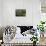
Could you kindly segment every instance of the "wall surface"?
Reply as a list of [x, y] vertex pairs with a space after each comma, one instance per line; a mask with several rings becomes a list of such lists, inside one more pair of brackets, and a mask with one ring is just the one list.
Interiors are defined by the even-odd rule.
[[0, 24], [1, 22], [1, 0], [0, 1]]
[[[3, 15], [2, 13], [3, 18], [2, 23], [3, 26], [10, 25], [29, 25], [27, 26], [31, 25], [36, 26], [38, 23], [40, 19], [40, 1], [38, 0], [2, 0], [3, 4], [2, 7], [2, 11]], [[18, 9], [26, 9], [26, 16], [24, 17], [16, 17], [16, 13], [15, 10]], [[1, 12], [0, 11], [0, 13], [1, 13]]]
[[[41, 18], [39, 17], [41, 17], [40, 14], [40, 0], [0, 0], [0, 26], [13, 25], [17, 25], [15, 26], [20, 25], [26, 25], [31, 26], [32, 24], [35, 28], [36, 26], [39, 22]], [[26, 9], [26, 16], [24, 17], [16, 17], [16, 13], [15, 10], [18, 9]], [[2, 36], [1, 37], [2, 33], [0, 33], [0, 34], [1, 38]], [[4, 32], [1, 30], [0, 30], [0, 32]]]

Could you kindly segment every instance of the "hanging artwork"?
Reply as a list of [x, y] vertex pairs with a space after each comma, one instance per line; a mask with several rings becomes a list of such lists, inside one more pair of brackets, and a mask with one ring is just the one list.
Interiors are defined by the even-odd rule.
[[17, 17], [22, 16], [20, 17], [25, 16], [26, 16], [26, 9], [16, 9], [16, 16], [19, 16]]

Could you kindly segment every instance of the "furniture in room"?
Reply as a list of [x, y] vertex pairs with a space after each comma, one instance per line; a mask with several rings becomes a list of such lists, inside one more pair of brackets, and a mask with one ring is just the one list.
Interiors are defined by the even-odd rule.
[[[8, 40], [7, 39], [5, 40], [6, 42], [4, 44], [6, 44], [6, 43], [9, 45], [10, 42], [10, 46], [12, 42], [13, 44], [16, 44], [18, 46], [18, 45], [25, 45], [26, 46], [26, 45], [29, 45], [29, 46], [32, 45], [33, 42], [31, 40], [32, 37], [33, 37], [33, 34], [32, 33], [30, 34], [30, 30], [31, 32], [35, 33], [35, 32], [38, 33], [36, 32], [37, 30], [33, 29], [33, 26], [18, 26], [16, 27], [16, 32], [15, 32], [15, 35], [14, 38], [11, 40], [9, 38]], [[37, 41], [37, 44], [39, 44], [39, 41]], [[8, 36], [10, 36], [9, 34]], [[7, 36], [5, 38], [7, 38]], [[8, 41], [9, 39], [10, 41]], [[29, 32], [27, 33], [27, 32]], [[24, 33], [26, 33], [24, 34]], [[26, 35], [25, 34], [26, 34]], [[10, 38], [10, 37], [9, 37]], [[7, 41], [6, 40], [7, 40]]]

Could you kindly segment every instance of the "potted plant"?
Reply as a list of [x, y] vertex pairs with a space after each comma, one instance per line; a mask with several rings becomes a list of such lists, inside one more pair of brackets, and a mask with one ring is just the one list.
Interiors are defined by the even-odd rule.
[[40, 31], [42, 35], [43, 38], [44, 36], [44, 29], [45, 25], [44, 27], [45, 22], [42, 21], [41, 20], [39, 25], [37, 25], [37, 29], [40, 30]]
[[33, 36], [31, 40], [32, 42], [33, 40], [33, 46], [36, 46], [36, 44], [38, 40], [37, 36]]

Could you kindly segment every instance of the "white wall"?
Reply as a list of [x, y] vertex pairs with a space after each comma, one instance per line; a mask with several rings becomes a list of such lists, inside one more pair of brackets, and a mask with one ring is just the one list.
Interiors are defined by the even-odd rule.
[[0, 27], [2, 23], [2, 15], [1, 17], [2, 13], [2, 5], [1, 4], [2, 4], [1, 0], [0, 0]]
[[33, 8], [32, 10], [33, 10], [32, 14], [33, 12], [33, 25], [34, 27], [37, 26], [37, 23], [38, 25], [41, 19], [41, 14], [40, 16], [41, 12], [40, 14], [41, 7], [41, 3], [40, 0], [34, 0], [36, 1], [33, 0], [33, 6], [32, 4]]
[[[40, 19], [40, 1], [38, 0], [3, 0], [3, 21], [2, 19], [3, 23], [2, 24], [3, 26], [8, 25], [32, 25], [36, 26]], [[16, 17], [15, 14], [15, 10], [18, 9], [26, 9], [26, 16], [24, 17]]]

